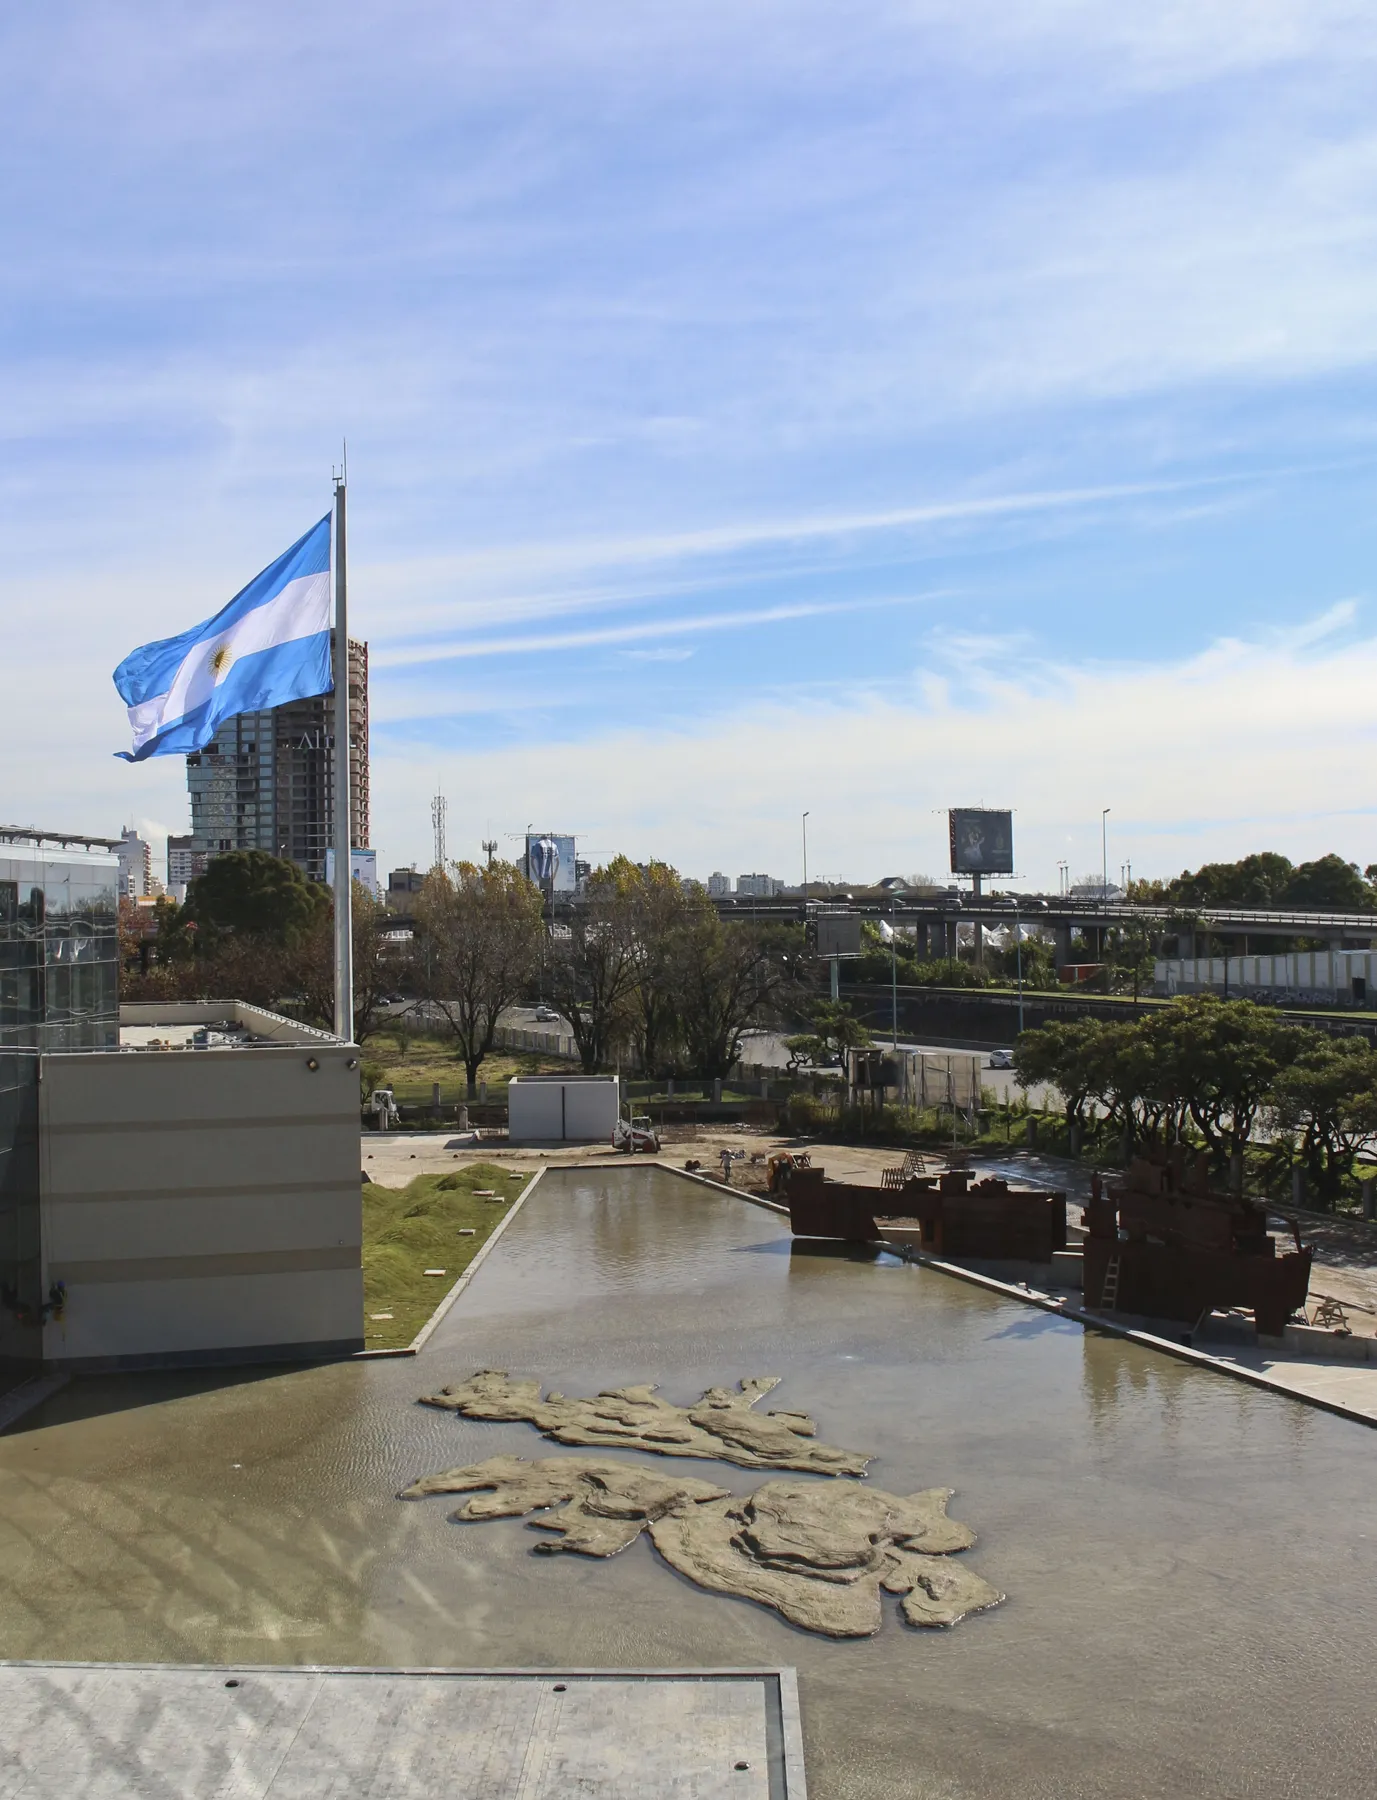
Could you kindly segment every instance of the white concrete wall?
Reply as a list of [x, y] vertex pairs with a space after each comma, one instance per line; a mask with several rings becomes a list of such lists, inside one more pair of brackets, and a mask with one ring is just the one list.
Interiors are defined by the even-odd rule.
[[68, 1288], [64, 1316], [44, 1327], [44, 1359], [55, 1366], [112, 1366], [164, 1361], [228, 1361], [346, 1353], [363, 1345], [358, 1079], [353, 1048], [326, 1040], [243, 1049], [150, 1053], [52, 1055], [42, 1058], [39, 1113], [44, 1290], [60, 1279]]
[[1351, 997], [1353, 977], [1365, 980], [1369, 1001], [1377, 999], [1377, 951], [1325, 949], [1283, 954], [1186, 959], [1176, 958], [1157, 959], [1154, 966], [1155, 989], [1162, 994], [1222, 990], [1225, 985], [1241, 994], [1253, 991], [1332, 997], [1342, 1000]]
[[512, 1142], [610, 1140], [617, 1116], [618, 1084], [616, 1077], [554, 1077], [514, 1077], [508, 1088], [508, 1113], [509, 1135]]
[[565, 1084], [565, 1137], [572, 1140], [600, 1140], [610, 1142], [618, 1111], [619, 1084], [614, 1076], [601, 1080], [572, 1081]]

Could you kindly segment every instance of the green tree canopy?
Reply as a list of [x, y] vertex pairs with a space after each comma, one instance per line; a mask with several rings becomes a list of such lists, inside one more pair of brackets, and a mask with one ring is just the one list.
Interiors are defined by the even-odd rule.
[[195, 925], [198, 949], [209, 949], [229, 934], [283, 947], [299, 942], [330, 908], [330, 894], [323, 885], [309, 881], [297, 864], [260, 850], [230, 851], [212, 858], [205, 872], [191, 883], [181, 917], [182, 927]]
[[1134, 884], [1131, 898], [1176, 903], [1184, 909], [1213, 906], [1344, 911], [1370, 911], [1377, 908], [1377, 891], [1357, 866], [1332, 853], [1296, 866], [1280, 853], [1262, 851], [1235, 862], [1208, 863], [1165, 883]]

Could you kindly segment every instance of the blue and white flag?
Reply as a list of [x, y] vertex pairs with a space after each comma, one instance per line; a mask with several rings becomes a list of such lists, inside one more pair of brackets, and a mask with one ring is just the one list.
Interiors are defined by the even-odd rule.
[[250, 583], [217, 616], [179, 636], [151, 643], [133, 651], [114, 672], [114, 683], [126, 703], [133, 732], [133, 751], [116, 753], [130, 761], [198, 750], [212, 742], [221, 723], [228, 718], [333, 690], [330, 635], [330, 515], [326, 516]]

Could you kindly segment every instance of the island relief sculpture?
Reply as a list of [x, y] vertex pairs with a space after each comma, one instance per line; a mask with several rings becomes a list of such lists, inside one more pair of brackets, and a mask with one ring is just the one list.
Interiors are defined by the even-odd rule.
[[538, 1513], [531, 1526], [554, 1534], [535, 1548], [608, 1558], [646, 1534], [669, 1564], [703, 1588], [756, 1600], [803, 1628], [838, 1638], [872, 1635], [882, 1623], [882, 1591], [899, 1596], [902, 1615], [914, 1626], [946, 1626], [1000, 1603], [1004, 1596], [956, 1556], [974, 1545], [974, 1534], [945, 1511], [953, 1490], [937, 1487], [901, 1497], [861, 1484], [870, 1455], [817, 1443], [812, 1419], [794, 1412], [756, 1413], [755, 1403], [779, 1384], [779, 1377], [743, 1378], [736, 1392], [714, 1387], [688, 1408], [660, 1400], [653, 1385], [631, 1386], [576, 1400], [553, 1392], [541, 1399], [541, 1382], [488, 1370], [424, 1398], [424, 1403], [478, 1419], [531, 1422], [548, 1437], [571, 1446], [612, 1446], [832, 1477], [823, 1481], [776, 1479], [741, 1497], [714, 1483], [609, 1459], [565, 1457], [536, 1461], [504, 1455], [416, 1480], [399, 1497], [411, 1500], [443, 1493], [472, 1495], [451, 1517], [460, 1523]]
[[553, 1391], [542, 1399], [539, 1380], [513, 1378], [504, 1371], [483, 1369], [464, 1382], [423, 1397], [421, 1403], [485, 1421], [530, 1421], [548, 1438], [567, 1445], [629, 1448], [662, 1455], [725, 1461], [747, 1468], [773, 1468], [834, 1475], [863, 1476], [871, 1456], [815, 1442], [816, 1426], [811, 1418], [795, 1412], [756, 1413], [756, 1402], [780, 1384], [781, 1377], [744, 1378], [735, 1393], [720, 1387], [709, 1388], [695, 1404], [681, 1408], [661, 1399], [653, 1383], [603, 1391], [590, 1399], [572, 1399]]
[[536, 1548], [609, 1558], [646, 1532], [669, 1565], [703, 1588], [758, 1601], [804, 1629], [838, 1638], [873, 1635], [882, 1624], [881, 1590], [900, 1596], [903, 1616], [915, 1626], [952, 1626], [968, 1615], [997, 1605], [1004, 1597], [970, 1567], [950, 1559], [975, 1543], [972, 1531], [945, 1513], [952, 1489], [934, 1489], [897, 1497], [846, 1478], [820, 1483], [776, 1478], [742, 1498], [708, 1482], [617, 1462], [578, 1457], [533, 1461], [498, 1455], [480, 1463], [419, 1479], [401, 1493], [404, 1500], [451, 1492], [475, 1495], [450, 1516], [461, 1522], [548, 1512], [531, 1524], [556, 1535]]

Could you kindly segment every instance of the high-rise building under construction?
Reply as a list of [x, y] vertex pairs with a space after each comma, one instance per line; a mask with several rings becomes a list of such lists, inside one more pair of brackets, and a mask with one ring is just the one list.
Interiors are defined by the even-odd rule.
[[[261, 849], [296, 862], [311, 879], [326, 879], [326, 852], [332, 845], [334, 810], [334, 701], [329, 694], [291, 702], [267, 711], [242, 714], [221, 724], [213, 744], [187, 757], [192, 816], [191, 850], [198, 858], [238, 849]], [[368, 645], [349, 640], [351, 846], [361, 849], [370, 845], [369, 778]]]

